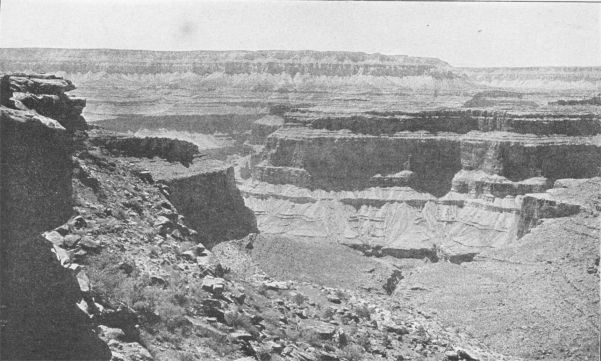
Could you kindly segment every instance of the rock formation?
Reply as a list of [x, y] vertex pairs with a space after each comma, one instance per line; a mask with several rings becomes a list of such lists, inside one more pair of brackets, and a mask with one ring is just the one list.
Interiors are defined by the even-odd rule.
[[192, 162], [195, 156], [199, 155], [198, 147], [188, 142], [175, 139], [152, 137], [133, 137], [97, 130], [90, 132], [90, 139], [93, 144], [104, 148], [119, 155], [135, 157], [145, 157], [150, 158], [159, 157], [171, 162], [179, 162], [188, 167]]
[[81, 114], [86, 104], [86, 100], [82, 98], [68, 96], [65, 93], [74, 89], [76, 87], [69, 81], [53, 75], [39, 74], [30, 74], [14, 73], [3, 77], [3, 81], [9, 84], [4, 95], [2, 104], [8, 106], [23, 110], [34, 110], [39, 114], [56, 120], [64, 127], [70, 131], [81, 129], [85, 129], [87, 125]]
[[537, 196], [552, 188], [554, 181], [564, 178], [590, 178], [598, 175], [601, 164], [601, 144], [598, 137], [600, 121], [597, 115], [513, 114], [479, 111], [437, 111], [418, 113], [391, 113], [333, 114], [295, 110], [285, 115], [286, 124], [268, 136], [260, 161], [255, 163], [252, 172], [254, 180], [241, 185], [247, 203], [257, 216], [259, 227], [263, 232], [334, 241], [377, 254], [413, 258], [448, 259], [461, 262], [477, 254], [482, 247], [501, 247], [524, 235], [543, 218], [571, 215], [583, 208], [569, 201], [556, 201], [552, 195]]
[[155, 181], [165, 186], [165, 191], [170, 200], [185, 217], [188, 225], [199, 233], [200, 239], [207, 247], [211, 247], [215, 244], [224, 240], [239, 239], [249, 234], [258, 232], [255, 217], [252, 211], [246, 207], [243, 199], [236, 185], [233, 167], [216, 160], [205, 159], [207, 160], [196, 159], [187, 169], [179, 164], [162, 162], [158, 160], [138, 163], [143, 167], [147, 168]]
[[[3, 105], [1, 109], [1, 207], [1, 270], [0, 317], [2, 321], [0, 355], [2, 359], [108, 360], [110, 356], [108, 349], [97, 337], [88, 318], [76, 305], [82, 297], [79, 285], [73, 273], [61, 266], [59, 250], [49, 241], [41, 237], [40, 233], [54, 228], [67, 221], [72, 213], [71, 195], [72, 141], [66, 130], [58, 121], [32, 112], [7, 108]], [[51, 88], [33, 81], [34, 89], [19, 88], [26, 91], [55, 91]]]

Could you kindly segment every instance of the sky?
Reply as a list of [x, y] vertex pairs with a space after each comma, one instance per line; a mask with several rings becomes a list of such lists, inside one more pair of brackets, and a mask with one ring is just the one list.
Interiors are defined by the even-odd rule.
[[282, 1], [235, 1], [79, 0], [0, 0], [0, 47], [106, 48], [164, 50], [339, 50], [435, 57], [457, 66], [601, 66], [601, 3], [532, 3], [354, 2]]

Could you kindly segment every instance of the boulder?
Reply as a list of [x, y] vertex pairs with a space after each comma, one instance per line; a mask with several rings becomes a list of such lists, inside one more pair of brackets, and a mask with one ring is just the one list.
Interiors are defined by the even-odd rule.
[[51, 231], [49, 232], [45, 232], [43, 235], [45, 239], [49, 241], [54, 245], [59, 247], [63, 247], [64, 245], [64, 239], [62, 235], [59, 232], [55, 231]]
[[89, 237], [83, 237], [79, 242], [79, 246], [89, 251], [96, 251], [100, 249], [101, 245], [100, 241], [95, 240]]
[[202, 283], [202, 289], [204, 290], [212, 293], [218, 295], [222, 294], [225, 288], [225, 280], [222, 278], [215, 277], [209, 276], [205, 276]]
[[77, 235], [68, 235], [64, 237], [64, 246], [67, 248], [72, 248], [76, 246], [81, 239], [81, 236]]
[[288, 282], [280, 281], [267, 281], [263, 282], [263, 284], [267, 289], [274, 290], [286, 290], [290, 289], [290, 285]]
[[99, 325], [98, 328], [99, 334], [105, 339], [109, 340], [113, 339], [114, 340], [122, 340], [125, 338], [125, 334], [123, 330], [119, 328], [114, 328], [103, 325]]
[[341, 299], [338, 296], [331, 294], [327, 296], [327, 300], [330, 302], [337, 304], [339, 304], [341, 303]]
[[83, 270], [80, 270], [76, 275], [80, 290], [84, 293], [86, 293], [90, 292], [91, 287], [90, 285], [90, 281], [86, 274]]
[[238, 341], [248, 341], [253, 339], [253, 336], [249, 333], [243, 330], [237, 330], [237, 331], [230, 333], [229, 336], [232, 339]]
[[68, 265], [71, 261], [71, 259], [67, 251], [62, 248], [58, 246], [54, 245], [52, 251], [56, 256], [56, 257], [62, 266], [64, 266]]

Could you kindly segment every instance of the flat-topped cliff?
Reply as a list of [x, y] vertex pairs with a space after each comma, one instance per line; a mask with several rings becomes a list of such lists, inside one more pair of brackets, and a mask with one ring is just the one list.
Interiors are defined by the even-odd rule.
[[308, 74], [318, 76], [350, 76], [360, 74], [379, 76], [415, 76], [429, 74], [434, 74], [439, 77], [456, 77], [449, 69], [449, 65], [439, 59], [346, 52], [288, 51], [185, 51], [178, 52], [104, 49], [60, 49], [24, 48], [22, 49], [0, 49], [0, 68], [10, 70], [19, 70], [34, 69], [38, 71], [63, 71], [71, 73], [83, 72], [136, 73], [146, 74], [159, 73], [189, 72], [201, 75], [218, 72], [229, 74], [260, 73], [275, 74]]
[[312, 188], [333, 189], [360, 189], [368, 186], [370, 178], [378, 174], [392, 174], [405, 170], [412, 170], [416, 188], [441, 196], [450, 190], [452, 177], [461, 169], [484, 171], [491, 174], [497, 174], [513, 180], [520, 180], [540, 175], [553, 179], [573, 177], [590, 177], [597, 174], [601, 156], [598, 137], [536, 136], [502, 132], [472, 132], [462, 135], [454, 133], [403, 132], [380, 136], [354, 133], [347, 131], [332, 131], [294, 126], [289, 126], [280, 129], [269, 136], [263, 151], [264, 161], [257, 165], [256, 177], [275, 183], [281, 183], [276, 179], [278, 173], [261, 171], [266, 167], [280, 167], [284, 173], [289, 168], [307, 172], [302, 177], [304, 185]]
[[601, 133], [601, 119], [599, 114], [589, 110], [589, 112], [552, 111], [533, 113], [499, 111], [476, 109], [463, 110], [449, 109], [412, 112], [389, 112], [373, 111], [352, 114], [313, 111], [309, 110], [299, 110], [286, 113], [286, 123], [300, 124], [317, 129], [338, 130], [347, 129], [357, 133], [378, 135], [383, 134], [392, 134], [404, 131], [450, 132], [463, 134], [472, 131], [480, 131], [484, 132], [499, 131], [526, 134], [549, 135], [595, 135]]
[[[368, 252], [404, 258], [450, 259], [454, 262], [468, 261], [486, 247], [501, 248], [526, 234], [544, 218], [562, 217], [584, 211], [578, 204], [546, 195], [556, 180], [566, 178], [584, 179], [598, 176], [601, 164], [600, 118], [594, 113], [564, 112], [513, 113], [472, 109], [413, 112], [388, 112], [342, 113], [302, 109], [294, 109], [284, 114], [284, 124], [268, 136], [260, 155], [251, 160], [252, 178], [241, 186], [249, 207], [255, 211], [259, 227], [264, 232], [335, 241]], [[514, 96], [502, 92], [493, 96]]]

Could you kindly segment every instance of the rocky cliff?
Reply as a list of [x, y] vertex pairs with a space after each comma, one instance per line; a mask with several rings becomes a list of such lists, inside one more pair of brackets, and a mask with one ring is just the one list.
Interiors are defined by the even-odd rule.
[[92, 145], [100, 146], [118, 155], [136, 157], [142, 157], [151, 158], [158, 157], [171, 162], [179, 162], [186, 166], [191, 164], [195, 156], [199, 156], [199, 150], [197, 146], [189, 142], [176, 139], [153, 137], [133, 137], [111, 132], [105, 132], [97, 128], [89, 133]]
[[335, 241], [372, 253], [400, 257], [440, 259], [445, 258], [459, 262], [471, 259], [484, 248], [505, 246], [526, 233], [542, 219], [569, 215], [583, 210], [572, 202], [560, 201], [545, 192], [553, 187], [554, 181], [564, 178], [588, 178], [598, 176], [601, 165], [601, 145], [598, 134], [599, 120], [595, 114], [514, 114], [469, 110], [449, 110], [417, 113], [393, 113], [335, 114], [293, 111], [285, 115], [286, 124], [268, 136], [260, 161], [255, 162], [252, 171], [254, 181], [248, 181], [242, 187], [248, 206], [255, 211], [260, 229], [264, 232]]
[[85, 129], [87, 125], [85, 120], [81, 115], [82, 111], [86, 104], [86, 100], [82, 98], [67, 95], [66, 92], [76, 89], [71, 81], [53, 75], [43, 74], [32, 74], [14, 73], [2, 76], [3, 88], [3, 105], [12, 107], [23, 110], [34, 110], [39, 114], [56, 120], [69, 131]]
[[[597, 175], [600, 156], [599, 137], [553, 137], [522, 135], [500, 132], [473, 132], [463, 135], [453, 133], [437, 134], [422, 132], [400, 132], [393, 135], [372, 135], [352, 133], [347, 131], [329, 131], [302, 127], [292, 126], [279, 129], [268, 138], [264, 151], [264, 162], [257, 165], [255, 173], [258, 179], [274, 183], [284, 183], [276, 177], [286, 172], [303, 176], [286, 176], [286, 182], [301, 179], [299, 185], [329, 190], [343, 189], [348, 190], [366, 188], [373, 176], [392, 174], [405, 170], [413, 171], [412, 181], [415, 188], [440, 196], [450, 191], [452, 178], [460, 169], [480, 170], [516, 181], [541, 175], [553, 179], [575, 177], [582, 178]], [[271, 170], [279, 167], [280, 173]]]
[[[99, 340], [89, 319], [77, 305], [83, 296], [74, 273], [63, 267], [65, 253], [39, 234], [66, 222], [72, 216], [71, 158], [72, 140], [67, 131], [58, 121], [32, 112], [7, 108], [3, 105], [1, 109], [1, 200], [1, 269], [0, 318], [2, 322], [0, 355], [1, 359], [33, 359], [108, 360], [111, 354], [107, 346]], [[49, 90], [44, 88], [26, 89], [21, 90], [40, 92]]]
[[146, 169], [154, 181], [161, 185], [164, 193], [185, 218], [188, 225], [199, 233], [200, 241], [209, 248], [222, 241], [242, 238], [250, 233], [257, 233], [256, 219], [252, 211], [246, 207], [244, 201], [236, 184], [233, 167], [217, 160], [197, 158], [187, 166], [177, 163], [170, 163], [156, 158], [152, 160], [132, 160], [138, 168]]

